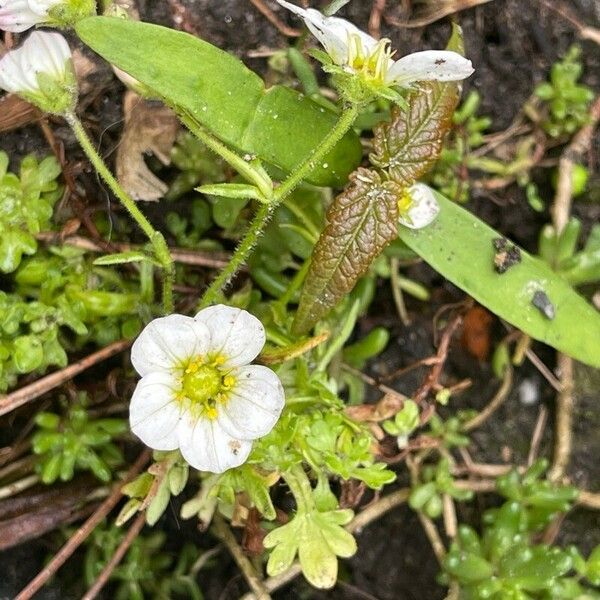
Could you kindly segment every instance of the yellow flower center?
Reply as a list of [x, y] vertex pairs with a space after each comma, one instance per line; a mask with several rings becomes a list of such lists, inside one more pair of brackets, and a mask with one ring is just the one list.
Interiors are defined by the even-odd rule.
[[177, 395], [179, 401], [189, 404], [188, 408], [198, 417], [203, 416], [212, 420], [217, 418], [219, 405], [227, 403], [230, 391], [234, 386], [237, 379], [221, 366], [225, 359], [221, 356], [217, 356], [210, 359], [206, 359], [202, 357], [196, 357], [192, 359], [182, 367], [181, 388]]
[[400, 215], [402, 215], [407, 212], [411, 207], [413, 203], [413, 200], [409, 192], [409, 188], [404, 188], [401, 194], [398, 198], [397, 202], [398, 208]]
[[393, 52], [390, 46], [390, 40], [384, 38], [380, 40], [374, 50], [369, 55], [363, 46], [361, 38], [358, 34], [350, 34], [348, 37], [348, 54], [347, 63], [350, 68], [373, 83], [384, 84], [386, 76], [391, 60]]

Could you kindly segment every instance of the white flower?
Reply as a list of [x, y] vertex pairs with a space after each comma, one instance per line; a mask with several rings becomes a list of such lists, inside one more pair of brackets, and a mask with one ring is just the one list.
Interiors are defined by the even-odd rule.
[[201, 310], [194, 318], [175, 314], [156, 319], [147, 325], [133, 345], [131, 353], [132, 365], [142, 377], [135, 390], [130, 404], [130, 423], [132, 431], [147, 445], [156, 450], [180, 450], [187, 463], [200, 470], [219, 473], [243, 463], [249, 455], [254, 440], [267, 434], [277, 422], [284, 404], [284, 391], [277, 375], [267, 367], [248, 364], [258, 355], [265, 343], [265, 331], [259, 320], [246, 311], [221, 304]]
[[347, 72], [351, 72], [388, 86], [402, 86], [406, 87], [415, 82], [428, 80], [453, 81], [465, 79], [474, 72], [471, 62], [456, 52], [448, 51], [426, 51], [410, 54], [394, 62], [389, 39], [376, 40], [344, 19], [337, 17], [327, 17], [315, 9], [304, 9], [284, 0], [276, 0], [279, 4], [288, 9], [303, 19], [308, 28], [323, 46], [335, 65], [344, 68]]
[[46, 111], [61, 114], [72, 109], [76, 101], [76, 81], [71, 58], [71, 51], [64, 37], [59, 33], [43, 31], [36, 31], [29, 36], [21, 47], [7, 52], [0, 61], [0, 88], [19, 95]]
[[62, 2], [62, 0], [0, 0], [0, 29], [16, 33], [24, 31], [36, 25], [48, 22], [49, 17], [48, 13], [53, 7]]
[[438, 214], [440, 209], [437, 201], [431, 188], [423, 183], [417, 183], [412, 185], [398, 203], [400, 211], [399, 222], [406, 227], [413, 229], [420, 229], [425, 227], [434, 221]]
[[0, 0], [0, 29], [12, 32], [21, 32], [38, 25], [47, 25], [61, 27], [67, 27], [88, 16], [95, 14], [95, 0]]

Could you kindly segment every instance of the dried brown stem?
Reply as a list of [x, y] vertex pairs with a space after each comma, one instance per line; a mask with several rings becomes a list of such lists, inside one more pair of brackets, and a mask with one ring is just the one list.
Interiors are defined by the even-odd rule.
[[[442, 2], [431, 3], [432, 9], [428, 9], [425, 15], [419, 18], [411, 19], [407, 23], [391, 17], [386, 17], [387, 22], [395, 26], [405, 28], [419, 28], [430, 24], [454, 13], [484, 4], [492, 0], [446, 0]], [[429, 3], [426, 5], [429, 7]]]
[[575, 27], [580, 38], [590, 40], [600, 45], [600, 29], [588, 26], [582, 23], [574, 14], [572, 10], [563, 4], [557, 4], [556, 0], [539, 0], [540, 3], [569, 22]]
[[261, 577], [257, 573], [252, 564], [238, 543], [230, 528], [219, 515], [215, 515], [213, 523], [213, 530], [215, 534], [226, 546], [243, 574], [245, 579], [252, 591], [253, 597], [259, 600], [270, 600], [271, 598], [269, 591]]
[[302, 34], [299, 30], [289, 27], [279, 19], [271, 9], [264, 4], [263, 0], [249, 0], [262, 15], [279, 31], [284, 35], [291, 37], [298, 37]]
[[511, 367], [507, 367], [500, 387], [488, 405], [478, 414], [466, 423], [463, 427], [465, 431], [470, 431], [482, 425], [504, 402], [508, 396], [512, 386], [513, 376]]
[[147, 448], [140, 455], [127, 473], [123, 480], [115, 484], [112, 492], [98, 508], [70, 538], [51, 560], [25, 588], [13, 600], [30, 600], [58, 570], [74, 552], [87, 538], [95, 528], [111, 511], [117, 504], [122, 496], [122, 486], [134, 479], [144, 467], [150, 458], [152, 452]]
[[97, 597], [101, 590], [105, 586], [114, 570], [121, 561], [133, 542], [139, 534], [145, 523], [145, 513], [140, 513], [132, 524], [127, 533], [115, 551], [113, 555], [87, 592], [82, 596], [82, 600], [92, 600]]
[[[562, 154], [559, 163], [557, 188], [552, 211], [553, 222], [557, 235], [561, 233], [569, 219], [572, 200], [572, 175], [574, 166], [582, 159], [591, 146], [594, 133], [600, 119], [600, 96], [598, 96], [590, 109], [590, 121], [579, 130]], [[572, 424], [575, 399], [573, 395], [573, 359], [559, 352], [557, 360], [557, 365], [561, 380], [561, 388], [557, 397], [557, 409], [555, 429], [556, 439], [552, 466], [548, 476], [553, 481], [558, 481], [563, 478], [569, 463], [572, 446]]]
[[[194, 251], [178, 248], [170, 248], [171, 255], [174, 261], [183, 264], [220, 269], [227, 265], [230, 257], [227, 253], [213, 252], [202, 252]], [[43, 232], [36, 235], [36, 238], [47, 243], [54, 243], [63, 244], [94, 252], [106, 252], [106, 248], [99, 244], [85, 237], [73, 235], [62, 239], [52, 232]], [[140, 247], [125, 243], [113, 243], [110, 245], [120, 252], [126, 252], [134, 250], [140, 250]]]
[[123, 351], [131, 344], [131, 340], [120, 340], [78, 361], [73, 363], [61, 370], [41, 378], [32, 383], [9, 394], [0, 397], [0, 416], [4, 415], [29, 402], [37, 398], [68, 381], [80, 373], [101, 362]]

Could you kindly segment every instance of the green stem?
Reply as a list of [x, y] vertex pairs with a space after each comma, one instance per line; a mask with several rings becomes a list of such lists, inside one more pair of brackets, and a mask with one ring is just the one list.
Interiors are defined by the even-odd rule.
[[261, 192], [267, 201], [271, 198], [273, 192], [271, 180], [266, 173], [262, 169], [258, 169], [231, 150], [224, 144], [209, 133], [194, 119], [184, 113], [180, 113], [180, 118], [184, 125], [200, 140], [211, 150], [218, 155], [247, 180], [253, 183]]
[[275, 190], [269, 203], [261, 206], [251, 223], [249, 228], [234, 254], [230, 262], [208, 288], [200, 302], [200, 308], [204, 308], [214, 302], [220, 294], [223, 287], [228, 284], [237, 271], [246, 261], [273, 212], [290, 193], [309, 175], [322, 159], [326, 156], [348, 131], [354, 122], [358, 114], [358, 106], [351, 105], [343, 111], [334, 127], [318, 148]]
[[66, 114], [66, 118], [86, 155], [96, 170], [150, 241], [154, 251], [155, 257], [162, 267], [164, 272], [163, 283], [163, 307], [166, 314], [173, 312], [173, 303], [174, 263], [164, 236], [154, 228], [133, 200], [122, 188], [105, 164], [75, 114]]
[[309, 479], [301, 465], [295, 465], [283, 473], [282, 476], [293, 495], [297, 505], [298, 511], [311, 512], [314, 508], [314, 499], [312, 493], [312, 487]]

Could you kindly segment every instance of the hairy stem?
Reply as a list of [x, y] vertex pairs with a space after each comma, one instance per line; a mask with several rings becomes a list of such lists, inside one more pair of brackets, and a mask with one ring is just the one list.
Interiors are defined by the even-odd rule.
[[103, 179], [143, 232], [148, 238], [151, 244], [156, 258], [163, 270], [163, 306], [165, 314], [172, 313], [173, 307], [174, 263], [167, 244], [162, 234], [154, 228], [132, 198], [125, 192], [108, 168], [99, 154], [85, 131], [84, 126], [72, 112], [65, 117], [85, 153], [99, 175]]
[[348, 131], [356, 119], [358, 112], [357, 106], [351, 105], [344, 109], [336, 124], [319, 146], [273, 193], [270, 202], [260, 207], [251, 223], [249, 228], [234, 254], [229, 264], [210, 285], [201, 300], [200, 307], [205, 307], [213, 303], [238, 270], [247, 260], [274, 211], [285, 199], [313, 170], [319, 163], [333, 148]]

